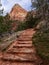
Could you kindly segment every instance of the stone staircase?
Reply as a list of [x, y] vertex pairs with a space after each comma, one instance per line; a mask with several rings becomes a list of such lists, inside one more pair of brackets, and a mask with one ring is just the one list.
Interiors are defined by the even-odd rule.
[[28, 30], [30, 29], [26, 30], [25, 29], [21, 35], [20, 35], [16, 41], [11, 44], [13, 45], [10, 45], [6, 51], [1, 54], [0, 55], [0, 65], [39, 65], [41, 63], [41, 59], [37, 56], [35, 48], [33, 44], [32, 43], [32, 35], [36, 32], [32, 29]]

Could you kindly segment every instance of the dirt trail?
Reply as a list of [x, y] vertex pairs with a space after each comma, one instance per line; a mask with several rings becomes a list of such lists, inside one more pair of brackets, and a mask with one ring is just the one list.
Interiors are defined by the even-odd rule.
[[25, 29], [17, 39], [16, 41], [11, 44], [13, 45], [11, 45], [7, 48], [5, 52], [1, 53], [0, 54], [0, 65], [39, 65], [41, 63], [41, 59], [37, 56], [35, 47], [34, 46], [32, 43], [32, 37], [35, 32], [33, 29], [27, 29], [26, 31]]

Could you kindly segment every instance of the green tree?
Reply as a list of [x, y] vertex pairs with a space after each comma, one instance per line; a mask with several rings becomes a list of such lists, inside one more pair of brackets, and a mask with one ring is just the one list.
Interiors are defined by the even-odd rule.
[[49, 20], [49, 1], [47, 0], [35, 0], [33, 3], [33, 0], [31, 0], [32, 4], [32, 6], [34, 6], [36, 8], [37, 12], [37, 17], [38, 15], [42, 17], [42, 19]]

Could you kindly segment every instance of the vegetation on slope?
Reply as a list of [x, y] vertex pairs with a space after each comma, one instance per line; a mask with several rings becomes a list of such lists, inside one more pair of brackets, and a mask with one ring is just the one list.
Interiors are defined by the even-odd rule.
[[[36, 33], [34, 34], [34, 36], [33, 36], [33, 43], [36, 47], [38, 53], [43, 58], [49, 59], [49, 29], [46, 30], [44, 26], [44, 29], [43, 28], [37, 31]], [[43, 30], [42, 30], [43, 29]], [[44, 29], [45, 29], [45, 30]]]
[[[49, 5], [47, 0], [37, 0], [36, 8], [37, 7], [37, 14], [38, 14], [38, 16], [41, 16], [41, 19], [44, 19], [41, 21], [42, 22], [41, 25], [38, 26], [41, 26], [39, 27], [39, 30], [36, 31], [36, 33], [34, 34], [34, 36], [33, 36], [33, 43], [35, 46], [39, 55], [45, 60], [46, 59], [47, 61], [49, 61]], [[39, 5], [37, 6], [37, 5]], [[44, 20], [44, 21], [43, 20]], [[42, 21], [43, 21], [43, 22]], [[46, 63], [46, 62], [45, 62]]]
[[12, 21], [8, 20], [7, 22], [6, 19], [4, 17], [0, 16], [0, 35], [1, 35], [5, 32], [9, 31], [9, 30], [11, 26]]

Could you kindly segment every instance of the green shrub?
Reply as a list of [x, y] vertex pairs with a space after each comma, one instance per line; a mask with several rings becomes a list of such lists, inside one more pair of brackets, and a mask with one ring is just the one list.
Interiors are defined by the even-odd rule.
[[11, 20], [6, 20], [6, 18], [2, 16], [0, 16], [0, 35], [1, 35], [6, 32], [11, 31], [11, 27], [13, 27], [11, 25], [13, 21]]
[[29, 28], [33, 28], [37, 26], [36, 25], [39, 23], [39, 19], [37, 18], [32, 18], [32, 22], [31, 20], [27, 20], [23, 22], [20, 22], [16, 30], [19, 31], [24, 30]]
[[20, 23], [17, 28], [16, 31], [19, 31], [27, 29], [26, 28], [26, 23], [24, 22], [25, 23]]
[[39, 22], [39, 18], [32, 18], [32, 20], [26, 21], [26, 24], [27, 28], [32, 28], [36, 27], [36, 26]]
[[[41, 57], [45, 59], [49, 59], [49, 26], [47, 25], [46, 27], [46, 24], [42, 26], [41, 27], [34, 35], [33, 38], [33, 43], [36, 47], [38, 53]], [[44, 23], [45, 23], [45, 22], [44, 21]]]
[[26, 22], [27, 28], [31, 28], [35, 27], [38, 23], [39, 21], [38, 20], [40, 19], [35, 17], [34, 19], [33, 14], [32, 12], [28, 12], [27, 16], [26, 17]]

